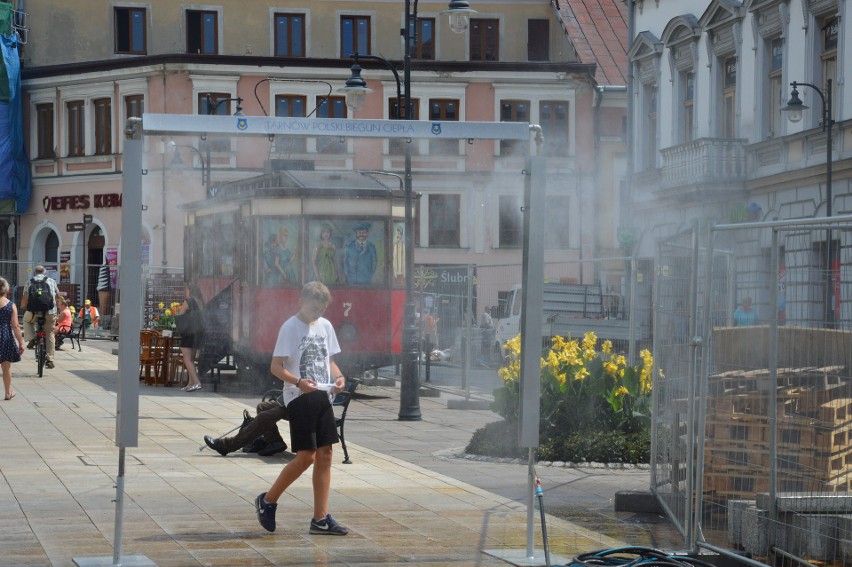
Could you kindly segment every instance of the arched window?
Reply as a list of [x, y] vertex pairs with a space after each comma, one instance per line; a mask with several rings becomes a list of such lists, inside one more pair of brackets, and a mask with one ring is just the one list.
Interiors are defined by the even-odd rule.
[[104, 255], [105, 238], [101, 229], [99, 226], [95, 225], [92, 229], [88, 239], [88, 263], [92, 265], [99, 265], [103, 263]]
[[50, 231], [45, 239], [44, 256], [44, 262], [58, 262], [58, 257], [59, 241], [58, 237], [54, 231]]
[[662, 40], [666, 45], [669, 54], [673, 86], [672, 99], [674, 106], [672, 110], [678, 129], [671, 132], [673, 144], [685, 144], [695, 140], [695, 94], [696, 70], [698, 66], [698, 41], [701, 35], [701, 29], [696, 18], [690, 14], [684, 14], [672, 19], [667, 25], [663, 33]]

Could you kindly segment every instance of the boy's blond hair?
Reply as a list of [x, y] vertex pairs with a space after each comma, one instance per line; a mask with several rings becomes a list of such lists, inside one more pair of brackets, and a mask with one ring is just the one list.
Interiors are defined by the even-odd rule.
[[301, 299], [305, 300], [312, 299], [317, 300], [326, 304], [330, 303], [332, 298], [329, 290], [326, 285], [319, 281], [306, 282], [302, 288], [300, 295]]

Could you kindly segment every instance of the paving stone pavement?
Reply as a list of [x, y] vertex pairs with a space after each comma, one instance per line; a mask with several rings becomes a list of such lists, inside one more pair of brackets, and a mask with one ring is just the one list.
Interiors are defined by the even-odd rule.
[[[446, 397], [421, 399], [422, 421], [398, 421], [398, 387], [362, 387], [363, 396], [352, 403], [345, 426], [352, 464], [342, 464], [342, 452], [336, 447], [330, 503], [335, 518], [352, 529], [348, 537], [332, 538], [307, 534], [312, 506], [310, 474], [304, 475], [279, 501], [278, 530], [269, 534], [258, 525], [253, 506], [254, 497], [267, 488], [290, 456], [289, 452], [269, 457], [238, 453], [223, 457], [203, 447], [202, 435], [224, 433], [241, 422], [243, 409], [254, 409], [256, 397], [215, 394], [209, 388], [189, 394], [173, 388], [140, 385], [139, 446], [127, 448], [121, 556], [144, 556], [157, 565], [318, 565], [341, 566], [398, 565], [507, 565], [486, 551], [523, 552], [527, 547], [527, 465], [454, 458], [476, 429], [498, 417], [486, 410], [449, 410]], [[115, 445], [117, 357], [93, 340], [83, 342], [83, 351], [58, 351], [57, 367], [38, 379], [31, 355], [13, 366], [15, 399], [0, 403], [0, 566], [71, 565], [81, 557], [113, 557], [118, 449]], [[545, 509], [563, 499], [574, 504], [588, 501], [590, 509], [609, 501], [617, 488], [648, 488], [648, 471], [605, 471], [538, 467], [545, 491]], [[552, 558], [569, 558], [579, 552], [623, 545], [623, 541], [588, 526], [547, 516], [548, 543]], [[533, 540], [543, 566], [541, 531], [535, 510]], [[287, 424], [280, 424], [283, 436], [288, 440]]]

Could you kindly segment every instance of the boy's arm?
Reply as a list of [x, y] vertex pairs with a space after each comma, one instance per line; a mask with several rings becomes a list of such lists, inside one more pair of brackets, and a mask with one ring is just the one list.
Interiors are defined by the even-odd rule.
[[277, 378], [286, 383], [296, 386], [303, 393], [308, 393], [317, 390], [315, 381], [308, 378], [301, 378], [293, 374], [287, 370], [284, 365], [288, 357], [280, 356], [273, 356], [270, 369], [271, 373]]
[[336, 394], [341, 392], [344, 390], [346, 382], [345, 377], [332, 357], [330, 364], [331, 375], [335, 388], [334, 393]]
[[280, 356], [273, 356], [270, 368], [270, 372], [277, 378], [286, 383], [294, 385], [299, 381], [299, 377], [286, 370], [285, 366], [284, 366], [288, 357]]

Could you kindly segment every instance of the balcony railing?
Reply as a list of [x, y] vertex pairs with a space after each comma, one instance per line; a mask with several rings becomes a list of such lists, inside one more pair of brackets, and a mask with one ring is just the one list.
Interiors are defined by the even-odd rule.
[[737, 139], [703, 138], [689, 143], [674, 146], [661, 150], [662, 168], [661, 189], [665, 190], [673, 188], [699, 184], [741, 182], [745, 180], [745, 167], [746, 163], [744, 145], [747, 140]]

